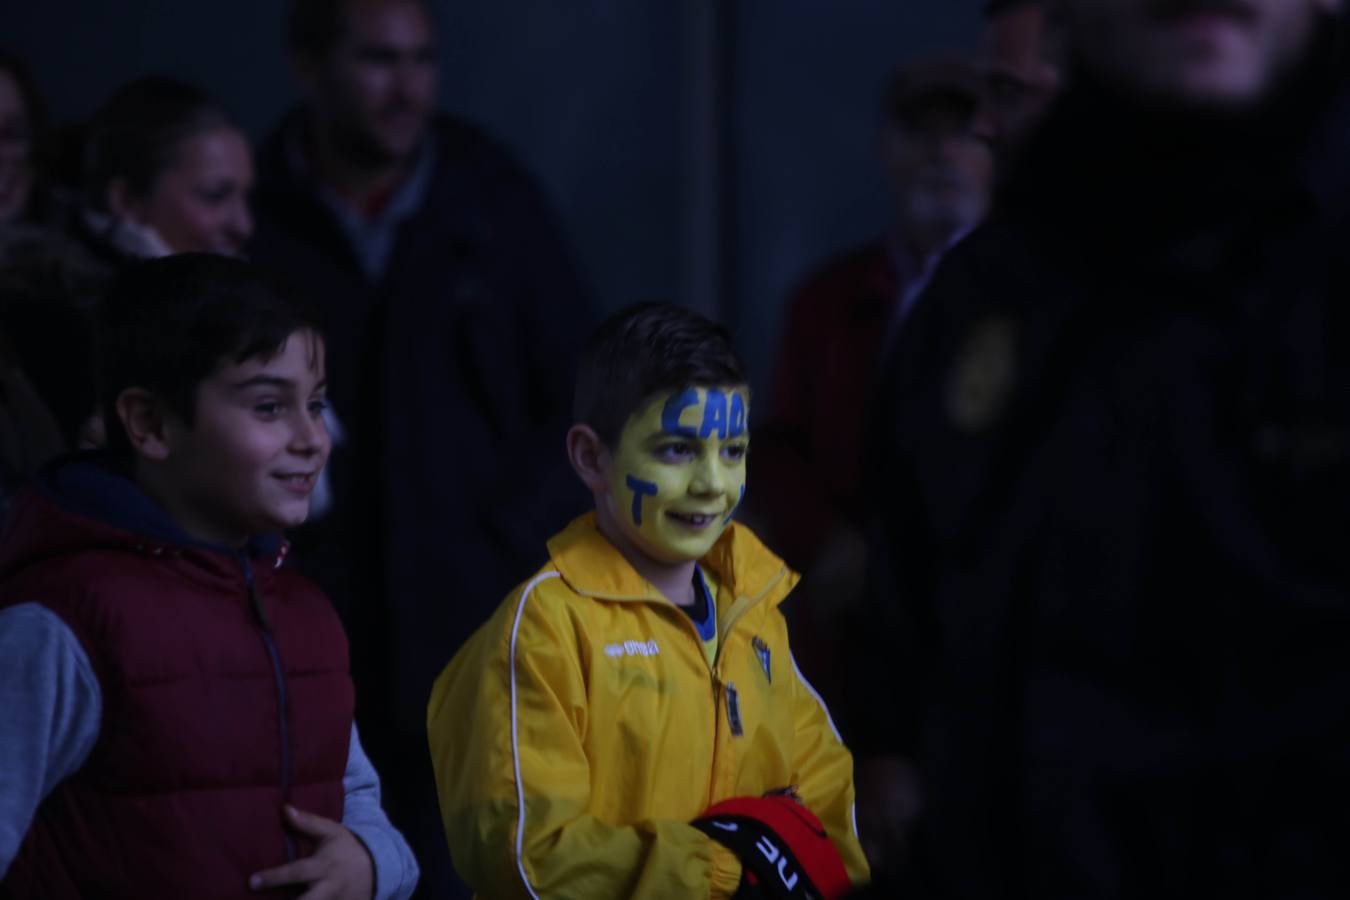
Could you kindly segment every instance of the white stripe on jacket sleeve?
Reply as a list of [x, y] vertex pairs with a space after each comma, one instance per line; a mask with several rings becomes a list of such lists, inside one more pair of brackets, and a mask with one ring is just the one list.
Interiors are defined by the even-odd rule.
[[518, 870], [529, 896], [535, 900], [540, 900], [530, 882], [524, 866], [523, 849], [525, 814], [524, 792], [520, 764], [519, 741], [517, 717], [517, 686], [516, 665], [518, 632], [526, 603], [533, 589], [544, 580], [560, 577], [557, 571], [540, 574], [524, 588], [516, 612], [511, 633], [510, 647], [511, 665], [510, 688], [511, 718], [511, 737], [518, 806], [518, 818], [516, 830], [515, 845]]

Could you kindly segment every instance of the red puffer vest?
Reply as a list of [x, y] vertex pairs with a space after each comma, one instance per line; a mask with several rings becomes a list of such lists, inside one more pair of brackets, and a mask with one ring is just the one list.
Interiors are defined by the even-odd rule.
[[281, 565], [283, 545], [238, 555], [175, 538], [176, 528], [133, 484], [83, 463], [82, 493], [105, 493], [91, 514], [87, 495], [67, 504], [49, 490], [31, 492], [15, 507], [0, 552], [0, 605], [39, 602], [60, 616], [82, 643], [101, 685], [102, 719], [99, 740], [81, 770], [56, 788], [41, 807], [0, 889], [0, 898], [254, 898], [246, 883], [251, 874], [313, 852], [310, 843], [282, 827], [284, 802], [341, 821], [353, 706], [345, 634], [322, 592]]

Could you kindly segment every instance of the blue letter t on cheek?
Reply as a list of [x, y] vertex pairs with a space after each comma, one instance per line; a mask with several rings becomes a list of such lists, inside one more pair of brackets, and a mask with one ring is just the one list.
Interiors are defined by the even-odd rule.
[[632, 517], [635, 526], [641, 526], [642, 520], [642, 501], [645, 496], [655, 497], [658, 492], [657, 485], [628, 475], [626, 479], [626, 484], [634, 493], [632, 507]]

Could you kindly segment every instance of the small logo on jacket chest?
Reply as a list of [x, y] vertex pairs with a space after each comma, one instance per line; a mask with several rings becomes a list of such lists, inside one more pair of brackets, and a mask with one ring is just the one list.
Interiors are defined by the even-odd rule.
[[657, 643], [654, 639], [645, 641], [633, 640], [607, 644], [604, 648], [605, 655], [611, 658], [634, 657], [632, 656], [647, 657], [659, 655], [660, 651]]
[[771, 657], [771, 651], [765, 642], [760, 637], [756, 636], [752, 639], [752, 646], [759, 660], [766, 677], [772, 683]]

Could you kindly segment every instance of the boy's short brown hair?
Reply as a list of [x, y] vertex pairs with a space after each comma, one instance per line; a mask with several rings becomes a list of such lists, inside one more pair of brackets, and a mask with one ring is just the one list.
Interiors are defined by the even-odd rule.
[[294, 332], [309, 331], [322, 336], [323, 329], [315, 309], [297, 292], [268, 272], [241, 260], [208, 254], [184, 253], [135, 263], [117, 279], [98, 312], [98, 336], [100, 397], [110, 449], [128, 455], [132, 448], [116, 412], [117, 397], [129, 387], [145, 388], [159, 397], [170, 411], [190, 426], [194, 422], [197, 388], [225, 363], [275, 355]]
[[651, 303], [627, 308], [602, 323], [587, 343], [580, 359], [574, 403], [574, 421], [590, 426], [608, 446], [613, 446], [629, 417], [652, 395], [697, 386], [746, 385], [746, 374], [726, 329], [694, 311], [667, 304]]

